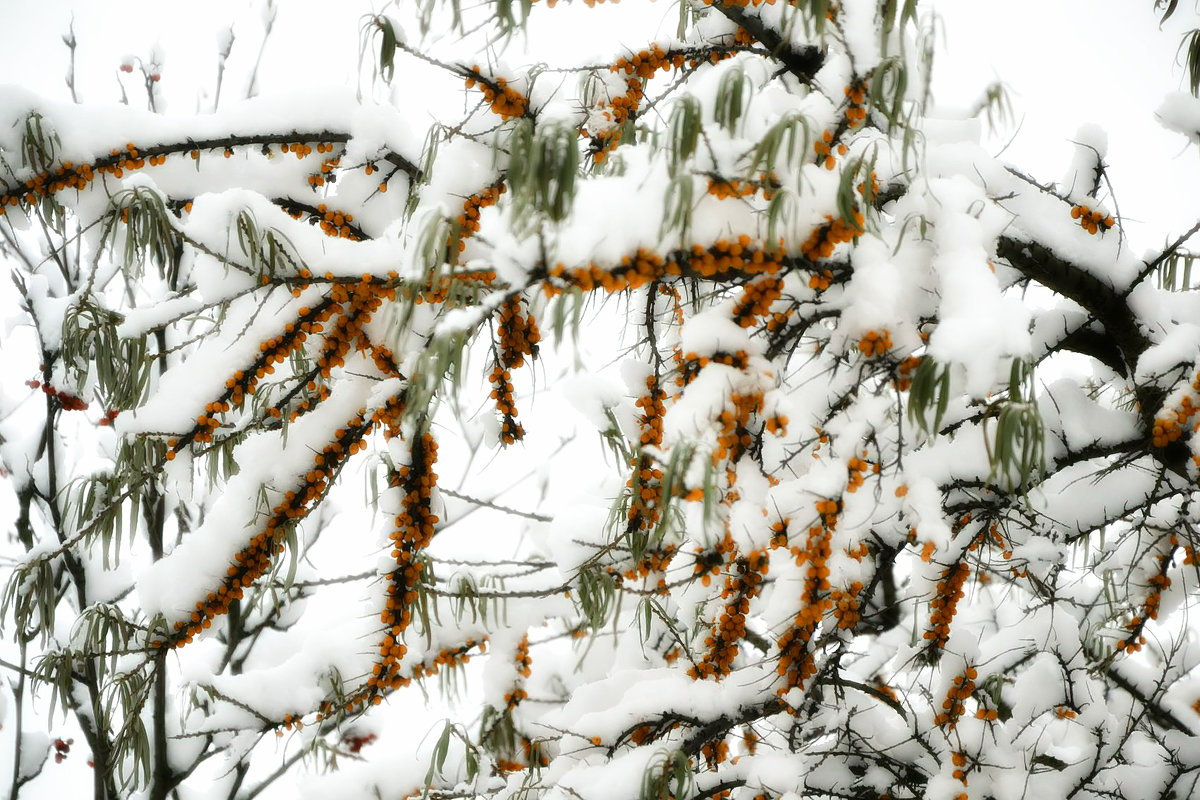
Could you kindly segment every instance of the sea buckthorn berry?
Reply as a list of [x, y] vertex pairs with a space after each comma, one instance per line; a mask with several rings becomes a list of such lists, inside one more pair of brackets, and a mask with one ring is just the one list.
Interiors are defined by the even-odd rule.
[[[975, 680], [978, 672], [973, 668], [968, 667], [963, 674], [954, 676], [950, 686], [941, 705], [941, 711], [934, 716], [934, 724], [944, 728], [949, 731], [953, 731], [965, 712], [965, 701], [972, 696], [976, 687]], [[990, 714], [986, 712], [981, 719], [988, 718]]]
[[710, 178], [707, 191], [718, 199], [739, 198], [750, 196], [756, 193], [757, 187], [752, 183], [734, 179], [724, 179]]
[[921, 361], [921, 357], [917, 356], [907, 356], [897, 365], [895, 376], [893, 383], [898, 391], [906, 391], [911, 388], [912, 380]]
[[755, 324], [756, 319], [769, 313], [771, 305], [781, 297], [784, 285], [783, 280], [775, 276], [767, 276], [745, 286], [740, 297], [734, 306], [732, 316], [739, 326], [745, 328]]
[[931, 643], [932, 647], [940, 651], [949, 639], [951, 623], [956, 613], [957, 602], [965, 595], [962, 588], [971, 571], [966, 563], [961, 562], [946, 569], [937, 585], [936, 594], [930, 602], [931, 613], [929, 629], [924, 632], [923, 638]]
[[522, 93], [509, 86], [506, 78], [500, 77], [488, 78], [482, 75], [478, 66], [473, 66], [467, 70], [465, 77], [466, 88], [470, 89], [478, 87], [492, 111], [506, 121], [513, 118], [522, 116], [527, 112], [528, 101]]
[[1079, 221], [1081, 227], [1090, 234], [1094, 235], [1109, 230], [1115, 223], [1114, 217], [1092, 209], [1086, 205], [1077, 205], [1072, 207], [1070, 214], [1072, 219]]
[[866, 332], [858, 344], [858, 349], [865, 357], [872, 358], [885, 355], [892, 349], [893, 344], [888, 330], [878, 331], [871, 330]]
[[[830, 257], [837, 245], [857, 239], [863, 229], [864, 219], [861, 211], [855, 210], [851, 222], [841, 218], [835, 219], [831, 216], [826, 216], [826, 224], [815, 227], [801, 248], [803, 255], [812, 261]], [[827, 288], [827, 284], [819, 288]], [[810, 287], [814, 285], [810, 282]]]
[[[701, 660], [689, 670], [689, 674], [696, 679], [713, 677], [719, 680], [730, 673], [737, 653], [739, 643], [746, 635], [746, 615], [749, 610], [751, 600], [759, 594], [761, 585], [768, 571], [768, 556], [766, 550], [756, 550], [734, 560], [725, 580], [722, 596], [726, 601], [706, 640], [707, 651]], [[732, 550], [733, 542], [728, 536], [718, 546], [719, 550]]]

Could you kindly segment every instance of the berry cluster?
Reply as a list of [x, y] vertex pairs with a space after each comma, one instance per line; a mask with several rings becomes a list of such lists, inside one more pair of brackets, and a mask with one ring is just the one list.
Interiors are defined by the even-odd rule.
[[787, 415], [777, 414], [769, 417], [765, 420], [764, 427], [767, 432], [776, 436], [782, 436], [786, 435], [789, 418]]
[[750, 196], [756, 193], [758, 188], [753, 182], [734, 179], [726, 179], [710, 178], [706, 192], [720, 199], [741, 198]]
[[670, 274], [669, 269], [673, 266], [677, 275], [682, 271], [676, 262], [665, 262], [662, 257], [650, 251], [639, 248], [633, 257], [624, 257], [618, 267], [613, 269], [594, 264], [568, 270], [560, 263], [548, 269], [548, 280], [543, 283], [543, 291], [548, 297], [559, 293], [569, 286], [588, 292], [598, 289], [611, 293], [641, 287], [666, 274]]
[[839, 156], [845, 156], [849, 148], [843, 143], [836, 144], [836, 149], [833, 144], [833, 133], [826, 129], [819, 140], [814, 143], [813, 147], [819, 163], [823, 165], [827, 170], [834, 170], [837, 161], [833, 155], [835, 151]]
[[658, 725], [647, 723], [636, 726], [629, 731], [629, 739], [634, 745], [639, 746], [649, 743], [678, 728], [680, 724], [679, 722], [674, 722], [668, 725]]
[[856, 189], [860, 196], [873, 198], [878, 197], [881, 186], [876, 172], [872, 170], [869, 176], [869, 187], [866, 179], [857, 185]]
[[777, 672], [784, 680], [777, 693], [785, 695], [791, 688], [800, 687], [816, 673], [816, 662], [808, 647], [820, 625], [824, 615], [834, 604], [828, 593], [830, 589], [828, 560], [831, 554], [831, 542], [842, 506], [838, 500], [824, 499], [816, 502], [819, 524], [809, 528], [806, 547], [797, 553], [797, 563], [807, 566], [801, 593], [801, 606], [791, 625], [778, 639], [779, 657]]
[[[684, 264], [689, 271], [704, 279], [716, 279], [736, 274], [752, 275], [765, 274], [772, 275], [779, 271], [785, 256], [781, 250], [769, 250], [753, 246], [750, 237], [744, 234], [735, 240], [717, 240], [710, 249], [695, 244]], [[671, 262], [667, 263], [667, 273], [671, 274]]]
[[[95, 171], [100, 174], [109, 174], [116, 178], [122, 178], [126, 169], [131, 171], [145, 168], [148, 159], [140, 155], [138, 148], [131, 142], [126, 145], [124, 152], [115, 148], [109, 153], [115, 160], [96, 167]], [[151, 166], [162, 164], [166, 158], [157, 155], [149, 157]]]
[[64, 161], [54, 170], [37, 174], [25, 180], [23, 190], [15, 189], [0, 196], [0, 214], [8, 206], [16, 206], [21, 202], [31, 205], [42, 197], [51, 196], [65, 189], [71, 188], [82, 191], [94, 180], [96, 174], [91, 164], [82, 164], [77, 167], [70, 161]]
[[[283, 143], [280, 148], [282, 153], [294, 155], [297, 160], [302, 160], [312, 154], [313, 150], [312, 146], [304, 142], [296, 142], [294, 143]], [[325, 143], [318, 143], [317, 148], [317, 152], [321, 153], [325, 152]], [[199, 150], [193, 150], [192, 155], [193, 159], [198, 159], [199, 155]]]
[[431, 276], [420, 290], [415, 292], [408, 288], [403, 289], [405, 296], [411, 296], [416, 304], [429, 303], [433, 304], [445, 302], [453, 291], [469, 292], [495, 284], [497, 275], [494, 269], [476, 269], [457, 272], [447, 275]]
[[757, 8], [762, 5], [774, 5], [777, 0], [702, 0], [703, 5], [719, 5], [727, 8], [732, 7], [740, 8], [753, 7]]
[[740, 327], [747, 328], [755, 324], [756, 319], [769, 313], [771, 305], [781, 297], [784, 286], [782, 278], [768, 275], [746, 285], [743, 289], [741, 295], [733, 307], [732, 316], [734, 320]]
[[527, 98], [519, 91], [509, 86], [507, 79], [502, 77], [490, 78], [483, 75], [478, 65], [474, 65], [466, 69], [465, 82], [467, 90], [478, 86], [491, 110], [504, 121], [525, 115], [528, 108]]
[[[717, 740], [704, 743], [701, 747], [700, 753], [709, 769], [715, 769], [718, 764], [722, 763], [728, 758], [729, 748], [727, 742], [723, 739]], [[728, 798], [728, 790], [723, 792], [710, 795], [715, 799], [723, 795]]]
[[665, 591], [667, 587], [664, 574], [674, 557], [679, 552], [676, 545], [666, 545], [660, 548], [646, 551], [634, 566], [621, 573], [616, 573], [614, 577], [619, 583], [628, 580], [644, 579], [653, 573], [659, 576], [655, 587], [660, 591]]
[[863, 123], [866, 118], [867, 86], [866, 81], [860, 79], [853, 82], [843, 89], [848, 105], [845, 115], [847, 126], [853, 129]]
[[1147, 622], [1158, 618], [1163, 592], [1171, 586], [1172, 580], [1167, 573], [1170, 567], [1179, 544], [1178, 537], [1172, 534], [1169, 540], [1169, 551], [1155, 555], [1157, 568], [1147, 581], [1149, 592], [1141, 605], [1139, 613], [1132, 616], [1125, 627], [1130, 632], [1126, 638], [1118, 644], [1118, 648], [1129, 654], [1139, 651], [1146, 641], [1142, 633]]
[[980, 706], [976, 711], [975, 717], [980, 720], [989, 722], [993, 722], [997, 720], [999, 716], [998, 710], [990, 709]]
[[532, 314], [523, 312], [523, 303], [519, 296], [514, 296], [505, 301], [498, 310], [498, 334], [500, 342], [499, 362], [507, 367], [516, 368], [523, 366], [526, 356], [536, 359], [541, 336], [536, 321]]
[[511, 372], [500, 364], [496, 363], [489, 374], [489, 381], [491, 385], [490, 398], [495, 401], [496, 409], [501, 421], [500, 440], [504, 445], [510, 445], [522, 439], [525, 433], [523, 426], [516, 419], [518, 412], [513, 395], [514, 389], [511, 379]]
[[71, 747], [74, 742], [73, 738], [64, 739], [60, 738], [53, 739], [54, 759], [56, 763], [62, 763], [69, 755]]
[[518, 412], [514, 402], [510, 370], [524, 365], [526, 356], [536, 359], [540, 337], [540, 332], [532, 313], [524, 313], [520, 296], [515, 296], [503, 302], [498, 311], [498, 332], [499, 344], [494, 365], [489, 377], [492, 388], [490, 395], [495, 402], [501, 418], [501, 440], [506, 446], [524, 438], [524, 427], [516, 419]]
[[681, 376], [682, 381], [678, 384], [684, 386], [688, 385], [699, 375], [700, 371], [710, 364], [721, 364], [743, 371], [748, 365], [749, 361], [748, 352], [740, 350], [731, 353], [720, 351], [714, 353], [710, 356], [703, 356], [693, 352], [688, 352], [682, 355]]
[[880, 331], [870, 330], [865, 333], [858, 343], [857, 348], [866, 358], [873, 358], [885, 355], [894, 347], [888, 329]]
[[754, 755], [757, 751], [759, 741], [759, 737], [751, 726], [745, 725], [742, 731], [742, 745], [745, 751], [749, 755]]
[[646, 81], [651, 78], [659, 71], [682, 67], [687, 59], [682, 52], [669, 53], [657, 44], [652, 44], [649, 49], [644, 49], [630, 56], [617, 59], [610, 67], [610, 71], [636, 77]]
[[735, 550], [735, 544], [730, 534], [727, 530], [722, 538], [712, 547], [708, 549], [697, 547], [693, 567], [694, 576], [699, 578], [703, 586], [711, 585], [712, 576], [718, 575], [721, 569]]
[[879, 464], [866, 461], [865, 458], [868, 452], [864, 450], [861, 458], [856, 456], [850, 458], [847, 463], [848, 477], [847, 493], [853, 493], [864, 484], [866, 471], [871, 470], [874, 474], [878, 474], [880, 470]]
[[722, 592], [722, 599], [726, 601], [722, 607], [719, 618], [712, 627], [704, 645], [708, 648], [703, 658], [689, 669], [689, 674], [695, 679], [715, 678], [719, 680], [730, 673], [741, 641], [746, 635], [746, 616], [749, 610], [751, 600], [759, 594], [769, 566], [768, 552], [764, 549], [752, 551], [733, 562], [731, 571], [727, 574]]
[[661, 445], [663, 436], [663, 417], [665, 413], [665, 393], [659, 384], [658, 377], [652, 374], [645, 379], [646, 393], [636, 401], [636, 406], [642, 410], [638, 420], [641, 428], [638, 452], [632, 457], [634, 473], [626, 483], [632, 494], [627, 516], [629, 530], [647, 532], [654, 530], [661, 519], [662, 472], [655, 464], [653, 456], [646, 452], [646, 448], [656, 448]]
[[772, 533], [770, 544], [770, 549], [775, 549], [788, 546], [789, 535], [788, 526], [791, 518], [784, 517], [771, 524], [770, 529]]
[[[841, 218], [835, 219], [831, 215], [826, 215], [826, 223], [815, 227], [801, 247], [802, 254], [811, 261], [830, 257], [837, 245], [855, 240], [863, 229], [864, 218], [861, 212], [856, 209], [853, 213], [853, 221], [847, 221]], [[810, 287], [823, 290], [828, 287], [829, 283], [814, 285], [810, 279]]]
[[[327, 182], [333, 182], [335, 178], [334, 172], [340, 164], [340, 156], [323, 159], [318, 172], [308, 176], [307, 181], [311, 187], [315, 189], [326, 185]], [[332, 151], [333, 145], [318, 144], [318, 152], [326, 152], [322, 148], [327, 148]]]
[[[165, 164], [168, 155], [188, 153], [193, 160], [200, 159], [200, 148], [189, 142], [160, 145], [147, 149], [130, 142], [120, 149], [112, 149], [108, 156], [98, 158], [92, 163], [77, 163], [66, 159], [56, 167], [31, 176], [17, 186], [0, 188], [0, 214], [8, 207], [15, 207], [22, 203], [32, 205], [42, 198], [52, 196], [66, 189], [85, 190], [97, 177], [108, 175], [118, 179], [124, 178], [127, 172]], [[266, 148], [267, 143], [239, 141], [236, 145], [207, 143], [205, 147], [218, 150], [227, 158], [232, 156], [235, 146], [259, 145]], [[281, 144], [281, 151], [294, 153], [299, 160], [312, 153], [312, 147], [302, 142]], [[321, 152], [332, 151], [335, 146], [331, 143], [318, 144]]]
[[813, 272], [810, 276], [808, 283], [809, 288], [819, 292], [827, 290], [830, 286], [834, 276], [832, 271], [827, 269], [823, 269], [819, 272]]
[[1075, 719], [1077, 716], [1077, 712], [1065, 706], [1060, 706], [1055, 707], [1055, 716], [1060, 719]]
[[742, 198], [751, 196], [761, 190], [765, 200], [771, 200], [782, 184], [774, 172], [768, 174], [762, 172], [757, 180], [728, 179], [717, 177], [710, 177], [708, 182], [707, 193], [721, 199]]
[[504, 696], [505, 710], [511, 712], [522, 700], [527, 698], [528, 694], [522, 685], [524, 678], [530, 677], [532, 660], [529, 653], [529, 645], [528, 634], [524, 634], [515, 649], [514, 660], [516, 671], [516, 680], [513, 687]]
[[716, 447], [712, 454], [712, 462], [715, 467], [723, 461], [727, 464], [726, 474], [727, 482], [731, 487], [736, 481], [736, 465], [740, 458], [753, 444], [754, 436], [751, 432], [751, 419], [763, 411], [763, 396], [759, 393], [740, 394], [735, 392], [730, 398], [730, 407], [723, 409], [717, 417], [718, 428], [716, 439]]
[[[952, 765], [954, 768], [952, 771], [952, 777], [960, 782], [964, 786], [968, 786], [967, 773], [967, 754], [961, 751], [953, 751], [951, 755]], [[956, 796], [962, 800], [967, 800], [968, 796], [963, 792]]]
[[[330, 700], [322, 701], [315, 716], [315, 721], [320, 722], [340, 708], [349, 713], [367, 704], [378, 705], [389, 691], [409, 686], [414, 680], [420, 680], [437, 675], [443, 667], [453, 667], [468, 664], [473, 651], [486, 652], [487, 642], [486, 637], [480, 641], [469, 638], [457, 647], [443, 648], [431, 657], [412, 665], [409, 676], [397, 675], [386, 686], [365, 687], [357, 693], [346, 699], [343, 705], [336, 705]], [[288, 715], [282, 723], [285, 729], [293, 724], [303, 728], [303, 722], [296, 715]]]
[[739, 26], [734, 34], [734, 40], [735, 44], [745, 47], [749, 47], [755, 44], [757, 40], [750, 31], [743, 27]]
[[517, 735], [521, 745], [520, 760], [504, 758], [496, 758], [494, 763], [498, 774], [503, 775], [526, 770], [532, 765], [539, 767], [546, 767], [549, 762], [549, 755], [542, 744], [523, 735]]
[[[281, 333], [260, 343], [258, 358], [244, 369], [235, 371], [225, 382], [225, 390], [215, 403], [206, 407], [206, 413], [211, 414], [219, 406], [219, 414], [242, 406], [247, 396], [254, 394], [260, 381], [265, 377], [274, 373], [276, 364], [281, 364], [294, 352], [304, 345], [309, 335], [321, 335], [329, 319], [342, 311], [342, 305], [327, 297], [314, 307], [302, 306], [298, 309], [295, 321], [286, 323]], [[184, 447], [194, 434], [189, 434], [179, 442], [171, 442], [172, 451], [168, 456]], [[315, 385], [309, 385], [309, 392], [316, 391]]]
[[586, 128], [581, 131], [582, 135], [592, 138], [592, 155], [597, 164], [603, 162], [611, 150], [619, 143], [621, 136], [621, 126], [635, 116], [644, 98], [645, 82], [659, 71], [682, 67], [686, 60], [683, 53], [669, 54], [656, 44], [627, 57], [618, 58], [609, 68], [610, 72], [626, 74], [624, 93], [612, 97], [606, 104], [603, 100], [597, 104], [606, 123], [603, 129], [590, 133]]
[[[658, 72], [681, 68], [686, 65], [695, 69], [704, 59], [715, 63], [733, 55], [734, 48], [720, 48], [703, 51], [667, 51], [655, 44], [630, 56], [617, 59], [609, 68], [611, 72], [625, 75], [625, 90], [607, 102], [601, 101], [597, 104], [604, 122], [600, 129], [591, 131], [585, 128], [580, 131], [582, 135], [591, 139], [591, 151], [595, 161], [600, 164], [606, 159], [608, 154], [621, 140], [621, 125], [635, 118], [645, 96], [645, 83]], [[746, 47], [749, 42], [748, 35], [746, 41], [735, 39], [736, 46]]]
[[[78, 397], [57, 389], [49, 384], [43, 384], [37, 380], [30, 380], [25, 382], [27, 386], [35, 390], [39, 388], [48, 396], [56, 399], [60, 407], [66, 411], [75, 411], [86, 410], [90, 404]], [[117, 412], [109, 411], [109, 421], [117, 416]], [[102, 425], [107, 423], [101, 421]]]
[[[1200, 391], [1200, 373], [1197, 373], [1190, 386], [1191, 391], [1180, 398], [1177, 409], [1163, 408], [1156, 418], [1152, 427], [1152, 443], [1154, 447], [1164, 447], [1179, 439], [1183, 432], [1183, 427], [1192, 424], [1192, 420], [1200, 411], [1200, 405], [1195, 398], [1194, 391]], [[1193, 432], [1200, 427], [1200, 423], [1192, 427]]]
[[923, 639], [930, 641], [932, 647], [941, 650], [949, 639], [951, 623], [956, 613], [957, 602], [964, 596], [963, 586], [970, 573], [970, 567], [964, 562], [960, 561], [956, 565], [946, 569], [937, 585], [936, 595], [930, 602], [931, 612], [929, 629], [923, 633]]
[[1090, 234], [1095, 235], [1112, 227], [1114, 223], [1113, 217], [1092, 209], [1085, 205], [1077, 205], [1072, 207], [1070, 214], [1072, 219], [1078, 220], [1082, 228]]
[[447, 245], [454, 247], [460, 252], [465, 248], [465, 240], [479, 231], [480, 225], [479, 220], [482, 209], [495, 205], [499, 198], [506, 190], [506, 185], [502, 181], [486, 187], [481, 192], [469, 195], [463, 202], [463, 212], [455, 220], [460, 233], [456, 243], [455, 239], [448, 240]]
[[395, 518], [390, 538], [392, 543], [391, 556], [397, 566], [388, 574], [387, 599], [380, 616], [385, 631], [379, 646], [379, 656], [361, 696], [350, 701], [347, 711], [368, 698], [377, 703], [381, 692], [404, 685], [408, 681], [400, 673], [400, 663], [407, 650], [401, 639], [412, 621], [411, 609], [418, 596], [418, 587], [424, 566], [419, 556], [433, 539], [439, 518], [432, 511], [432, 494], [438, 477], [433, 468], [437, 458], [437, 443], [432, 434], [426, 431], [413, 439], [410, 451], [410, 464], [399, 467], [390, 477], [390, 481], [403, 493], [400, 512]]
[[455, 648], [443, 648], [435, 656], [413, 666], [412, 671], [412, 679], [418, 680], [437, 675], [443, 667], [453, 667], [469, 663], [472, 651], [477, 650], [481, 653], [487, 652], [487, 640], [478, 641], [468, 638], [463, 644]]
[[965, 711], [964, 701], [972, 695], [976, 687], [977, 670], [972, 667], [967, 667], [963, 674], [954, 676], [952, 683], [942, 704], [942, 710], [935, 715], [934, 724], [949, 731], [954, 730]]
[[863, 589], [863, 583], [854, 580], [845, 590], [839, 589], [832, 590], [830, 596], [833, 613], [837, 621], [837, 629], [851, 630], [857, 625], [861, 618], [859, 595]]
[[353, 214], [332, 210], [324, 204], [317, 205], [318, 215], [316, 219], [322, 232], [331, 237], [357, 240], [361, 238], [352, 223], [354, 219]]
[[785, 251], [754, 246], [750, 237], [744, 234], [733, 240], [719, 240], [709, 247], [696, 244], [690, 250], [672, 253], [667, 258], [642, 248], [632, 256], [624, 256], [616, 267], [596, 264], [570, 269], [559, 263], [548, 268], [542, 286], [545, 296], [552, 297], [572, 286], [586, 292], [601, 289], [609, 293], [638, 288], [663, 278], [684, 276], [718, 280], [736, 276], [773, 275], [782, 269], [787, 258]]
[[907, 356], [897, 364], [895, 377], [893, 381], [897, 390], [903, 392], [911, 388], [912, 380], [921, 361], [921, 357], [917, 356]]
[[330, 301], [338, 316], [319, 353], [316, 362], [322, 376], [328, 379], [334, 370], [345, 365], [345, 356], [352, 350], [368, 352], [371, 343], [364, 330], [367, 325], [385, 300], [392, 302], [395, 298], [395, 288], [386, 286], [365, 272], [358, 283], [353, 284], [335, 283], [330, 289]]

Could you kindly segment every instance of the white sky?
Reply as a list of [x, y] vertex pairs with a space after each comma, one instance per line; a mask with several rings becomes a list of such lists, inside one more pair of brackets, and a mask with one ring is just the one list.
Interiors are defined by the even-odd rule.
[[1004, 158], [1044, 181], [1059, 181], [1071, 155], [1070, 141], [1081, 123], [1095, 122], [1108, 131], [1110, 177], [1136, 249], [1160, 247], [1165, 237], [1187, 230], [1200, 216], [1200, 149], [1185, 146], [1183, 137], [1160, 128], [1153, 116], [1165, 93], [1186, 88], [1182, 67], [1175, 62], [1182, 32], [1200, 26], [1200, 15], [1183, 2], [1165, 30], [1160, 30], [1151, 0], [1009, 0], [1002, 4], [936, 0], [934, 4], [946, 22], [945, 52], [935, 73], [934, 93], [943, 102], [967, 105], [987, 83], [999, 79], [1009, 85], [1021, 128]]

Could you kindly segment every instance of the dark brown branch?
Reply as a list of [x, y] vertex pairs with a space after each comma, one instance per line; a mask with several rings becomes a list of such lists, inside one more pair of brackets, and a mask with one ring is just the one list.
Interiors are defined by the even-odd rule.
[[1130, 375], [1139, 357], [1150, 346], [1150, 341], [1140, 329], [1122, 294], [1109, 284], [1085, 269], [1060, 257], [1044, 245], [1005, 236], [1000, 238], [997, 244], [997, 254], [1025, 276], [1074, 301], [1092, 314], [1104, 327], [1105, 332], [1122, 356], [1127, 371]]
[[825, 52], [819, 48], [810, 46], [800, 49], [796, 49], [786, 42], [778, 31], [767, 26], [758, 15], [750, 13], [739, 7], [719, 4], [712, 7], [717, 11], [749, 32], [752, 37], [766, 47], [774, 58], [783, 64], [787, 71], [803, 83], [810, 84], [814, 76], [825, 63]]
[[1108, 335], [1092, 326], [1085, 326], [1073, 330], [1052, 346], [1048, 352], [1067, 351], [1090, 357], [1105, 365], [1124, 378], [1130, 377], [1121, 352]]

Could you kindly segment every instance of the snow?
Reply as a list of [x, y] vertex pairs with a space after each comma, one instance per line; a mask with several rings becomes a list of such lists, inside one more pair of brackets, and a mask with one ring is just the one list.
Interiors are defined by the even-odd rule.
[[[807, 84], [751, 50], [646, 82], [640, 125], [602, 165], [580, 141], [581, 170], [569, 215], [561, 222], [519, 217], [510, 194], [481, 213], [458, 259], [423, 245], [427, 227], [465, 212], [464, 199], [506, 177], [510, 126], [464, 89], [455, 63], [487, 63], [486, 70], [532, 91], [538, 125], [590, 126], [603, 109], [585, 108], [575, 75], [594, 69], [612, 95], [627, 78], [605, 67], [656, 42], [667, 49], [718, 36], [732, 43], [738, 25], [716, 11], [676, 35], [673, 11], [651, 25], [645, 7], [534, 7], [529, 36], [487, 41], [488, 29], [417, 36], [419, 24], [405, 15], [406, 41], [437, 63], [398, 52], [393, 86], [268, 90], [211, 114], [176, 114], [168, 80], [150, 89], [171, 114], [0, 90], [3, 119], [37, 110], [61, 137], [61, 158], [92, 161], [130, 142], [143, 149], [212, 137], [323, 133], [346, 148], [333, 179], [314, 189], [320, 159], [286, 157], [278, 145], [213, 148], [59, 193], [84, 235], [47, 246], [36, 220], [11, 209], [8, 245], [35, 255], [0, 292], [6, 380], [0, 386], [0, 462], [12, 480], [3, 505], [36, 488], [29, 519], [36, 542], [14, 562], [71, 566], [61, 541], [89, 522], [76, 516], [82, 479], [113, 473], [166, 495], [158, 561], [142, 534], [154, 509], [144, 492], [125, 508], [140, 535], [109, 566], [101, 544], [85, 537], [67, 546], [88, 577], [85, 605], [109, 602], [127, 616], [132, 643], [158, 613], [183, 622], [221, 580], [264, 516], [304, 479], [333, 431], [400, 396], [404, 437], [369, 439], [298, 528], [278, 570], [248, 589], [245, 604], [166, 657], [171, 766], [196, 768], [181, 796], [228, 795], [235, 775], [253, 793], [281, 762], [306, 748], [341, 761], [294, 769], [263, 796], [397, 795], [431, 789], [466, 795], [603, 799], [640, 794], [645, 774], [703, 734], [728, 742], [737, 758], [689, 766], [696, 793], [744, 780], [743, 795], [894, 793], [894, 770], [917, 776], [927, 797], [1063, 797], [1133, 783], [1146, 796], [1162, 793], [1169, 746], [1188, 759], [1190, 741], [1143, 708], [1147, 696], [1192, 726], [1200, 651], [1190, 644], [1194, 571], [1184, 564], [1195, 524], [1194, 485], [1173, 472], [1200, 442], [1181, 424], [1180, 448], [1150, 444], [1147, 422], [1194, 401], [1200, 306], [1192, 294], [1159, 287], [1119, 226], [1090, 234], [1070, 214], [1073, 204], [1115, 215], [1118, 186], [1096, 180], [1119, 147], [1102, 125], [1084, 125], [1054, 167], [1059, 183], [1009, 168], [979, 120], [958, 108], [928, 106], [910, 120], [912, 136], [847, 123], [844, 86], [879, 65], [884, 51], [911, 62], [910, 98], [919, 96], [922, 21], [882, 42], [872, 0], [845, 1], [821, 33], [795, 23], [781, 31], [786, 47], [825, 47], [823, 66]], [[835, 129], [848, 143], [831, 164], [816, 163], [813, 141], [778, 156], [775, 169], [793, 199], [778, 222], [789, 254], [782, 294], [752, 320], [731, 312], [753, 284], [726, 276], [656, 282], [618, 297], [580, 297], [578, 330], [509, 370], [526, 438], [500, 447], [493, 369], [511, 333], [496, 320], [513, 292], [546, 329], [545, 267], [614, 267], [640, 249], [662, 252], [766, 235], [768, 199], [706, 192], [710, 178], [759, 180], [750, 168], [757, 143], [785, 114], [800, 114], [814, 136]], [[265, 405], [307, 382], [304, 359], [285, 363], [245, 407], [224, 414], [219, 432], [235, 468], [219, 468], [201, 443], [131, 466], [121, 446], [185, 436], [261, 346], [329, 294], [329, 280], [399, 283], [400, 297], [384, 302], [345, 362], [314, 382], [332, 394], [283, 426], [264, 416]], [[397, 630], [404, 676], [438, 667], [420, 688], [439, 694], [428, 707], [415, 687], [390, 693], [377, 708], [345, 711], [338, 694], [367, 680], [388, 640], [397, 517], [420, 496], [386, 482], [412, 464], [419, 420], [441, 443], [430, 510], [438, 517], [411, 617]], [[63, 321], [85, 301], [120, 313], [117, 335], [141, 339], [161, 330], [167, 353], [150, 348], [148, 400], [104, 419], [107, 392], [94, 365], [77, 387], [55, 351], [64, 344]], [[183, 239], [178, 277], [101, 252], [101, 221], [116, 191], [137, 188], [190, 204], [170, 224]], [[992, 453], [1014, 359], [1036, 365], [1032, 410], [1044, 425], [1048, 471], [1027, 492], [997, 485]], [[1092, 307], [1092, 289], [1124, 302], [1147, 347], [1124, 353], [1128, 376], [1060, 347], [1076, 330], [1105, 338], [1104, 322]], [[853, 159], [873, 157], [884, 207], [826, 258], [802, 257], [800, 247], [862, 198], [843, 171]], [[950, 369], [941, 431], [913, 431], [908, 406], [912, 358], [932, 359]], [[690, 161], [669, 169], [663, 145], [672, 100], [690, 93], [704, 108], [704, 132]], [[451, 302], [410, 302], [413, 283], [464, 268], [496, 269], [495, 284]], [[667, 391], [661, 445], [643, 449], [646, 471], [631, 480], [630, 456], [652, 423], [637, 402], [652, 373]], [[247, 216], [286, 245], [266, 284], [238, 241], [237, 221]], [[280, 206], [330, 207], [354, 214], [363, 240], [330, 237]], [[69, 591], [42, 648], [87, 647], [91, 635]], [[735, 130], [716, 126], [713, 105], [724, 80], [742, 74], [750, 91]], [[672, 168], [693, 186], [688, 232], [666, 228]], [[20, 382], [48, 376], [90, 407], [47, 416], [41, 392]], [[693, 680], [696, 663], [714, 663], [713, 638], [745, 625], [720, 679]], [[357, 345], [386, 343], [412, 384], [435, 393], [429, 407]], [[1000, 255], [1027, 246], [1062, 274], [1045, 285]], [[392, 170], [387, 154], [420, 163], [427, 130], [436, 129], [437, 158], [419, 181]], [[1196, 103], [1169, 99], [1159, 114], [1164, 126], [1196, 138]], [[426, 736], [431, 713], [457, 720], [443, 770], [428, 771], [438, 733]], [[758, 593], [730, 606], [756, 550], [770, 558]], [[580, 608], [597, 575], [613, 590], [602, 626]], [[482, 748], [478, 710], [490, 706], [513, 736]], [[546, 748], [547, 766], [503, 774], [529, 739]], [[794, 682], [781, 665], [786, 638], [817, 672]], [[978, 670], [954, 724], [938, 713], [971, 670]], [[627, 516], [630, 490], [663, 513], [658, 525]], [[785, 25], [783, 3], [741, 12], [770, 26]], [[1163, 408], [1136, 408], [1134, 387], [1164, 392]], [[135, 676], [154, 662], [139, 650], [114, 662]], [[310, 50], [310, 68], [336, 65], [337, 44]], [[254, 30], [296, 18], [267, 2]], [[4, 153], [17, 153], [22, 126], [0, 125]], [[271, 729], [295, 714], [306, 724], [276, 740]], [[1112, 648], [1141, 629], [1148, 640], [1139, 652]], [[242, 39], [219, 33], [235, 72]], [[885, 353], [859, 346], [870, 332], [887, 332]], [[760, 737], [757, 753], [741, 741], [743, 714]], [[490, 654], [468, 665], [452, 664], [450, 650]], [[954, 774], [956, 755], [971, 763], [969, 786]], [[303, 270], [327, 277], [293, 293]], [[516, 655], [528, 641], [531, 673], [524, 676]], [[467, 779], [467, 757], [479, 753], [479, 775]], [[15, 601], [27, 602], [31, 585], [16, 585]]]
[[1094, 123], [1081, 126], [1073, 141], [1074, 151], [1071, 163], [1062, 181], [1062, 185], [1069, 199], [1078, 204], [1084, 204], [1094, 208], [1097, 204], [1093, 197], [1093, 187], [1101, 186], [1101, 169], [1107, 152], [1108, 142], [1107, 132]]
[[1165, 128], [1171, 131], [1184, 134], [1194, 143], [1200, 143], [1200, 100], [1185, 92], [1179, 91], [1170, 93], [1165, 96], [1156, 114], [1159, 121]]

